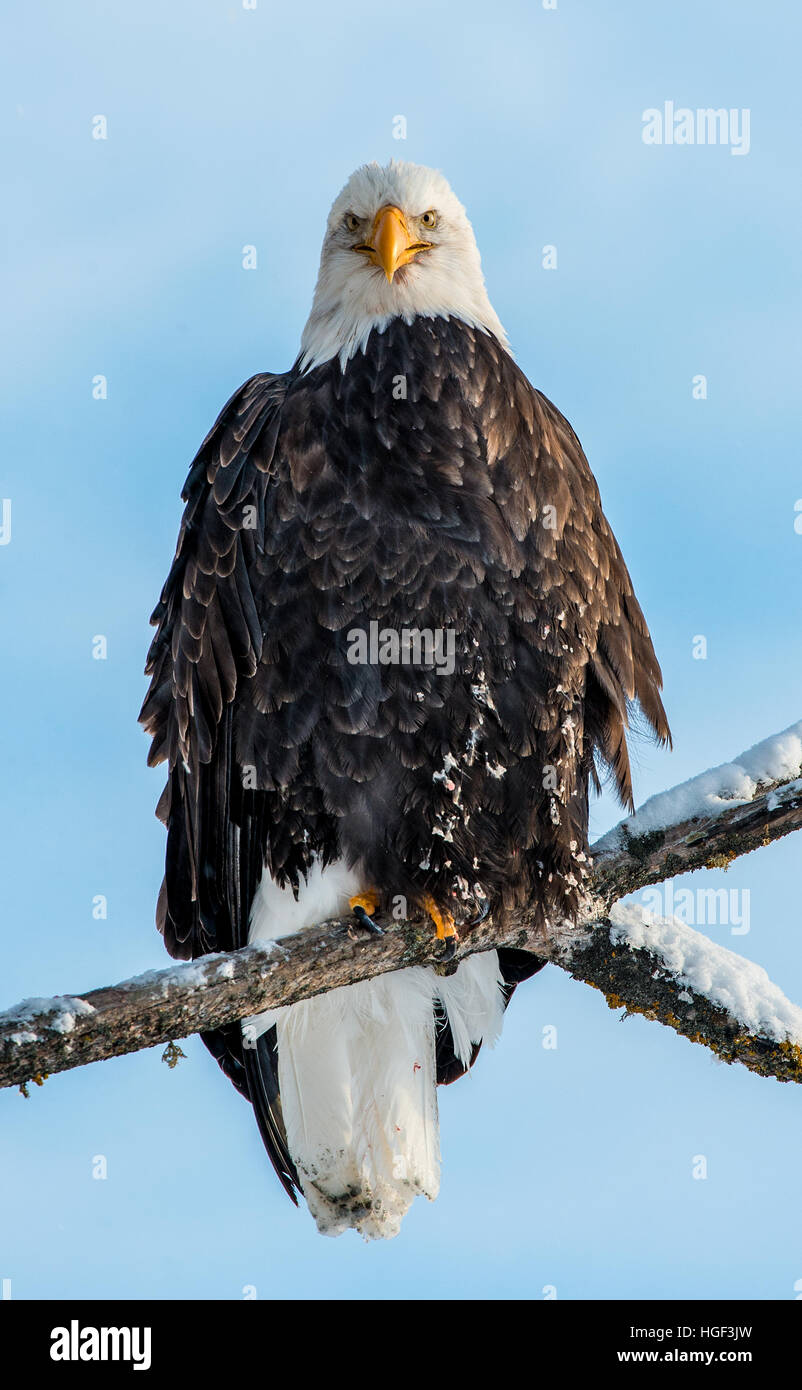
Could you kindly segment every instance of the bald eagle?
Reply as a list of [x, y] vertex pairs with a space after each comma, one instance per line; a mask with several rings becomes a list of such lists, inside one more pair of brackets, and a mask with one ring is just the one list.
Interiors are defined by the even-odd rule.
[[[359, 167], [336, 199], [328, 219], [313, 304], [292, 369], [253, 376], [227, 403], [190, 467], [176, 555], [155, 613], [142, 722], [153, 737], [149, 763], [168, 762], [168, 781], [157, 811], [167, 828], [166, 870], [156, 917], [169, 953], [183, 959], [281, 937], [352, 909], [367, 930], [378, 910], [429, 920], [446, 956], [474, 920], [527, 904], [543, 919], [576, 914], [587, 872], [588, 794], [607, 769], [625, 805], [633, 804], [626, 731], [636, 706], [660, 741], [669, 741], [658, 665], [640, 606], [577, 435], [517, 366], [487, 295], [471, 223], [443, 176], [430, 169], [396, 161]], [[502, 949], [469, 956], [448, 971], [414, 966], [202, 1034], [226, 1075], [252, 1104], [267, 1151], [288, 1194], [303, 1194], [321, 1233], [393, 1237], [416, 1194], [437, 1196], [440, 1164], [436, 1087], [462, 1076], [499, 1033], [510, 994], [542, 965], [532, 954]]]

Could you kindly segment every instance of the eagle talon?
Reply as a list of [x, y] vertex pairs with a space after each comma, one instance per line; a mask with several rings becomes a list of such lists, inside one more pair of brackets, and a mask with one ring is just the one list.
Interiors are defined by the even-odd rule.
[[353, 908], [353, 913], [360, 925], [372, 934], [379, 935], [384, 935], [383, 929], [372, 919], [361, 905], [358, 905]]
[[370, 914], [376, 911], [379, 904], [379, 895], [371, 890], [353, 896], [349, 900], [349, 906], [361, 927], [376, 935], [384, 935], [383, 929], [377, 925]]
[[444, 940], [445, 944], [442, 960], [448, 961], [452, 959], [455, 953], [458, 937], [454, 918], [450, 912], [440, 909], [432, 897], [428, 894], [424, 900], [423, 906], [434, 924], [437, 940]]
[[478, 915], [468, 923], [462, 924], [464, 928], [470, 929], [478, 926], [486, 920], [490, 911], [490, 903], [488, 898], [485, 898], [483, 905]]

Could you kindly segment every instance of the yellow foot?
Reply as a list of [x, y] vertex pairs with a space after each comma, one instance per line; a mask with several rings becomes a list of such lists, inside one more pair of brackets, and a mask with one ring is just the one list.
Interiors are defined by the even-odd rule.
[[352, 911], [359, 907], [363, 909], [368, 916], [372, 915], [376, 910], [379, 904], [379, 894], [373, 890], [370, 889], [354, 896], [349, 899], [349, 906]]
[[427, 895], [423, 903], [425, 910], [435, 924], [437, 939], [457, 939], [457, 931], [453, 916], [447, 911], [441, 910], [431, 896]]
[[350, 908], [362, 926], [372, 933], [378, 935], [382, 935], [383, 931], [373, 920], [372, 916], [379, 904], [380, 896], [375, 890], [369, 889], [348, 899]]

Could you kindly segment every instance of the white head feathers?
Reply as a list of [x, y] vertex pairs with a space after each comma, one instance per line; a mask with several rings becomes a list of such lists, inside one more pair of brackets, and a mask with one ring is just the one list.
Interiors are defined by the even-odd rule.
[[[301, 367], [305, 371], [338, 355], [342, 366], [365, 345], [372, 330], [382, 331], [394, 316], [410, 322], [417, 316], [456, 318], [495, 335], [506, 347], [506, 334], [488, 298], [473, 230], [463, 207], [440, 172], [425, 167], [394, 160], [384, 167], [375, 162], [358, 168], [335, 200], [329, 215], [311, 313], [301, 339]], [[425, 241], [426, 249], [416, 253], [388, 279], [383, 269], [355, 247], [367, 237], [382, 208], [397, 207]], [[430, 211], [436, 214], [432, 228], [419, 220]]]

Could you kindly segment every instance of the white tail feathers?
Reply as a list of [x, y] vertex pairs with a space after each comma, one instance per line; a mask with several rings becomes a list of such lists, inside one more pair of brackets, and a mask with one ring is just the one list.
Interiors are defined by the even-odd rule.
[[[474, 1043], [492, 1044], [501, 1031], [504, 1001], [497, 952], [471, 956], [448, 978], [427, 967], [414, 967], [335, 990], [242, 1022], [251, 1038], [276, 1024], [279, 1080], [288, 1147], [296, 1164], [306, 1200], [322, 1234], [336, 1235], [352, 1227], [368, 1239], [396, 1236], [403, 1217], [417, 1194], [434, 1200], [439, 1188], [440, 1161], [435, 1052], [436, 1006], [446, 1013], [458, 1058], [468, 1065]], [[263, 914], [257, 939], [252, 926], [251, 941], [267, 936]]]
[[444, 1005], [460, 1059], [469, 1063], [473, 1043], [493, 1041], [500, 1031], [503, 1001], [497, 954], [491, 951], [462, 962], [454, 976], [442, 979], [431, 968], [415, 967], [338, 989], [260, 1017], [260, 1024], [277, 1026], [279, 1081], [288, 1146], [299, 1173], [307, 1202], [322, 1234], [336, 1235], [351, 1227], [369, 1239], [397, 1235], [403, 1217], [417, 1194], [434, 1200], [439, 1189], [440, 1160], [435, 1057], [435, 1003]]

